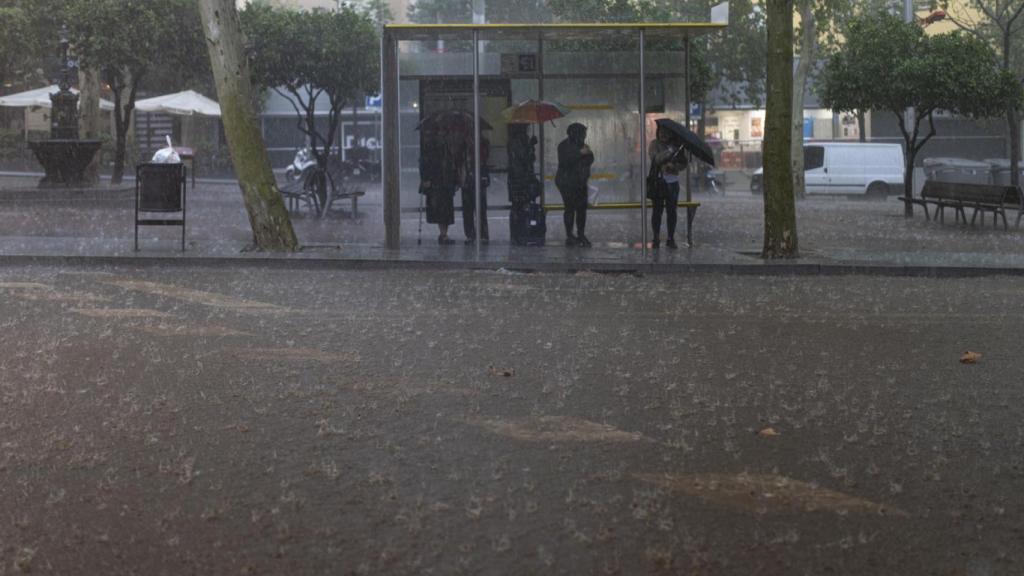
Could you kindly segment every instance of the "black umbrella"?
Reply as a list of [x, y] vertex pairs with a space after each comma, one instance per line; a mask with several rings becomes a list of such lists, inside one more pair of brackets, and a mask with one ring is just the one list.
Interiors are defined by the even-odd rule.
[[708, 144], [695, 133], [681, 124], [670, 119], [663, 118], [656, 121], [657, 126], [668, 131], [672, 136], [673, 143], [689, 151], [698, 159], [703, 161], [712, 166], [715, 166], [714, 155]]
[[[454, 130], [467, 133], [471, 135], [473, 131], [474, 119], [472, 113], [463, 110], [455, 109], [437, 111], [423, 118], [415, 129], [420, 130], [424, 127], [430, 125], [440, 130]], [[481, 117], [480, 122], [481, 130], [493, 130], [491, 124]]]

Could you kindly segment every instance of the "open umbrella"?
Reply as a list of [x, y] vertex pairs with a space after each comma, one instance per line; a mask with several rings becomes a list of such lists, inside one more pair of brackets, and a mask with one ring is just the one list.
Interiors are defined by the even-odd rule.
[[182, 92], [136, 101], [136, 110], [143, 112], [160, 112], [177, 115], [190, 116], [194, 115], [213, 116], [221, 116], [221, 110], [218, 103], [192, 90], [187, 90]]
[[657, 126], [668, 131], [672, 134], [675, 145], [676, 144], [692, 153], [696, 158], [703, 161], [712, 166], [715, 166], [714, 155], [707, 143], [696, 134], [681, 124], [670, 119], [662, 119], [656, 121]]
[[[452, 110], [443, 110], [435, 112], [423, 118], [417, 126], [416, 130], [421, 130], [425, 127], [429, 126], [442, 131], [455, 130], [470, 135], [473, 133], [474, 121], [474, 116], [470, 112], [453, 108]], [[492, 130], [493, 128], [485, 119], [479, 118], [481, 130]]]
[[542, 101], [530, 99], [508, 108], [503, 111], [503, 116], [508, 123], [527, 124], [540, 124], [564, 117], [571, 113], [570, 109], [559, 103], [551, 101]]
[[[59, 85], [52, 85], [46, 87], [0, 97], [0, 106], [9, 107], [35, 107], [50, 108], [52, 104], [50, 99], [50, 95], [60, 91]], [[108, 100], [100, 99], [100, 109], [109, 111], [114, 109], [114, 104]], [[71, 92], [75, 94], [80, 94], [77, 89], [71, 87]]]

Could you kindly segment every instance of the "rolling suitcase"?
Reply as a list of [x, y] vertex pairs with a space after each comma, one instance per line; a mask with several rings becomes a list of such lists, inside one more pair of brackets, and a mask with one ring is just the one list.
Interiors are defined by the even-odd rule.
[[510, 228], [512, 244], [523, 246], [544, 246], [546, 233], [546, 215], [544, 209], [538, 204], [534, 203], [518, 204], [513, 204], [510, 215]]

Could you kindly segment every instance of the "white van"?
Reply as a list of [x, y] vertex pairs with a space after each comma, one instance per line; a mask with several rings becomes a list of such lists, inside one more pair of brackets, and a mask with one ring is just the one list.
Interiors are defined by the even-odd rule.
[[[904, 158], [902, 145], [852, 142], [827, 142], [813, 143], [809, 142], [804, 144], [805, 191], [809, 194], [832, 194], [843, 195], [864, 194], [879, 196], [901, 192], [904, 180]], [[758, 168], [751, 180], [751, 191], [756, 194], [762, 193], [763, 168]]]

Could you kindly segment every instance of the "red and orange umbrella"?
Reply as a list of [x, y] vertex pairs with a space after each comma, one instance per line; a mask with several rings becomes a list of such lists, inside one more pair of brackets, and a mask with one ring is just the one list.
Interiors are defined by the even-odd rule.
[[567, 116], [572, 111], [564, 105], [551, 101], [543, 101], [530, 99], [508, 108], [503, 111], [503, 115], [508, 123], [531, 124], [539, 124]]

